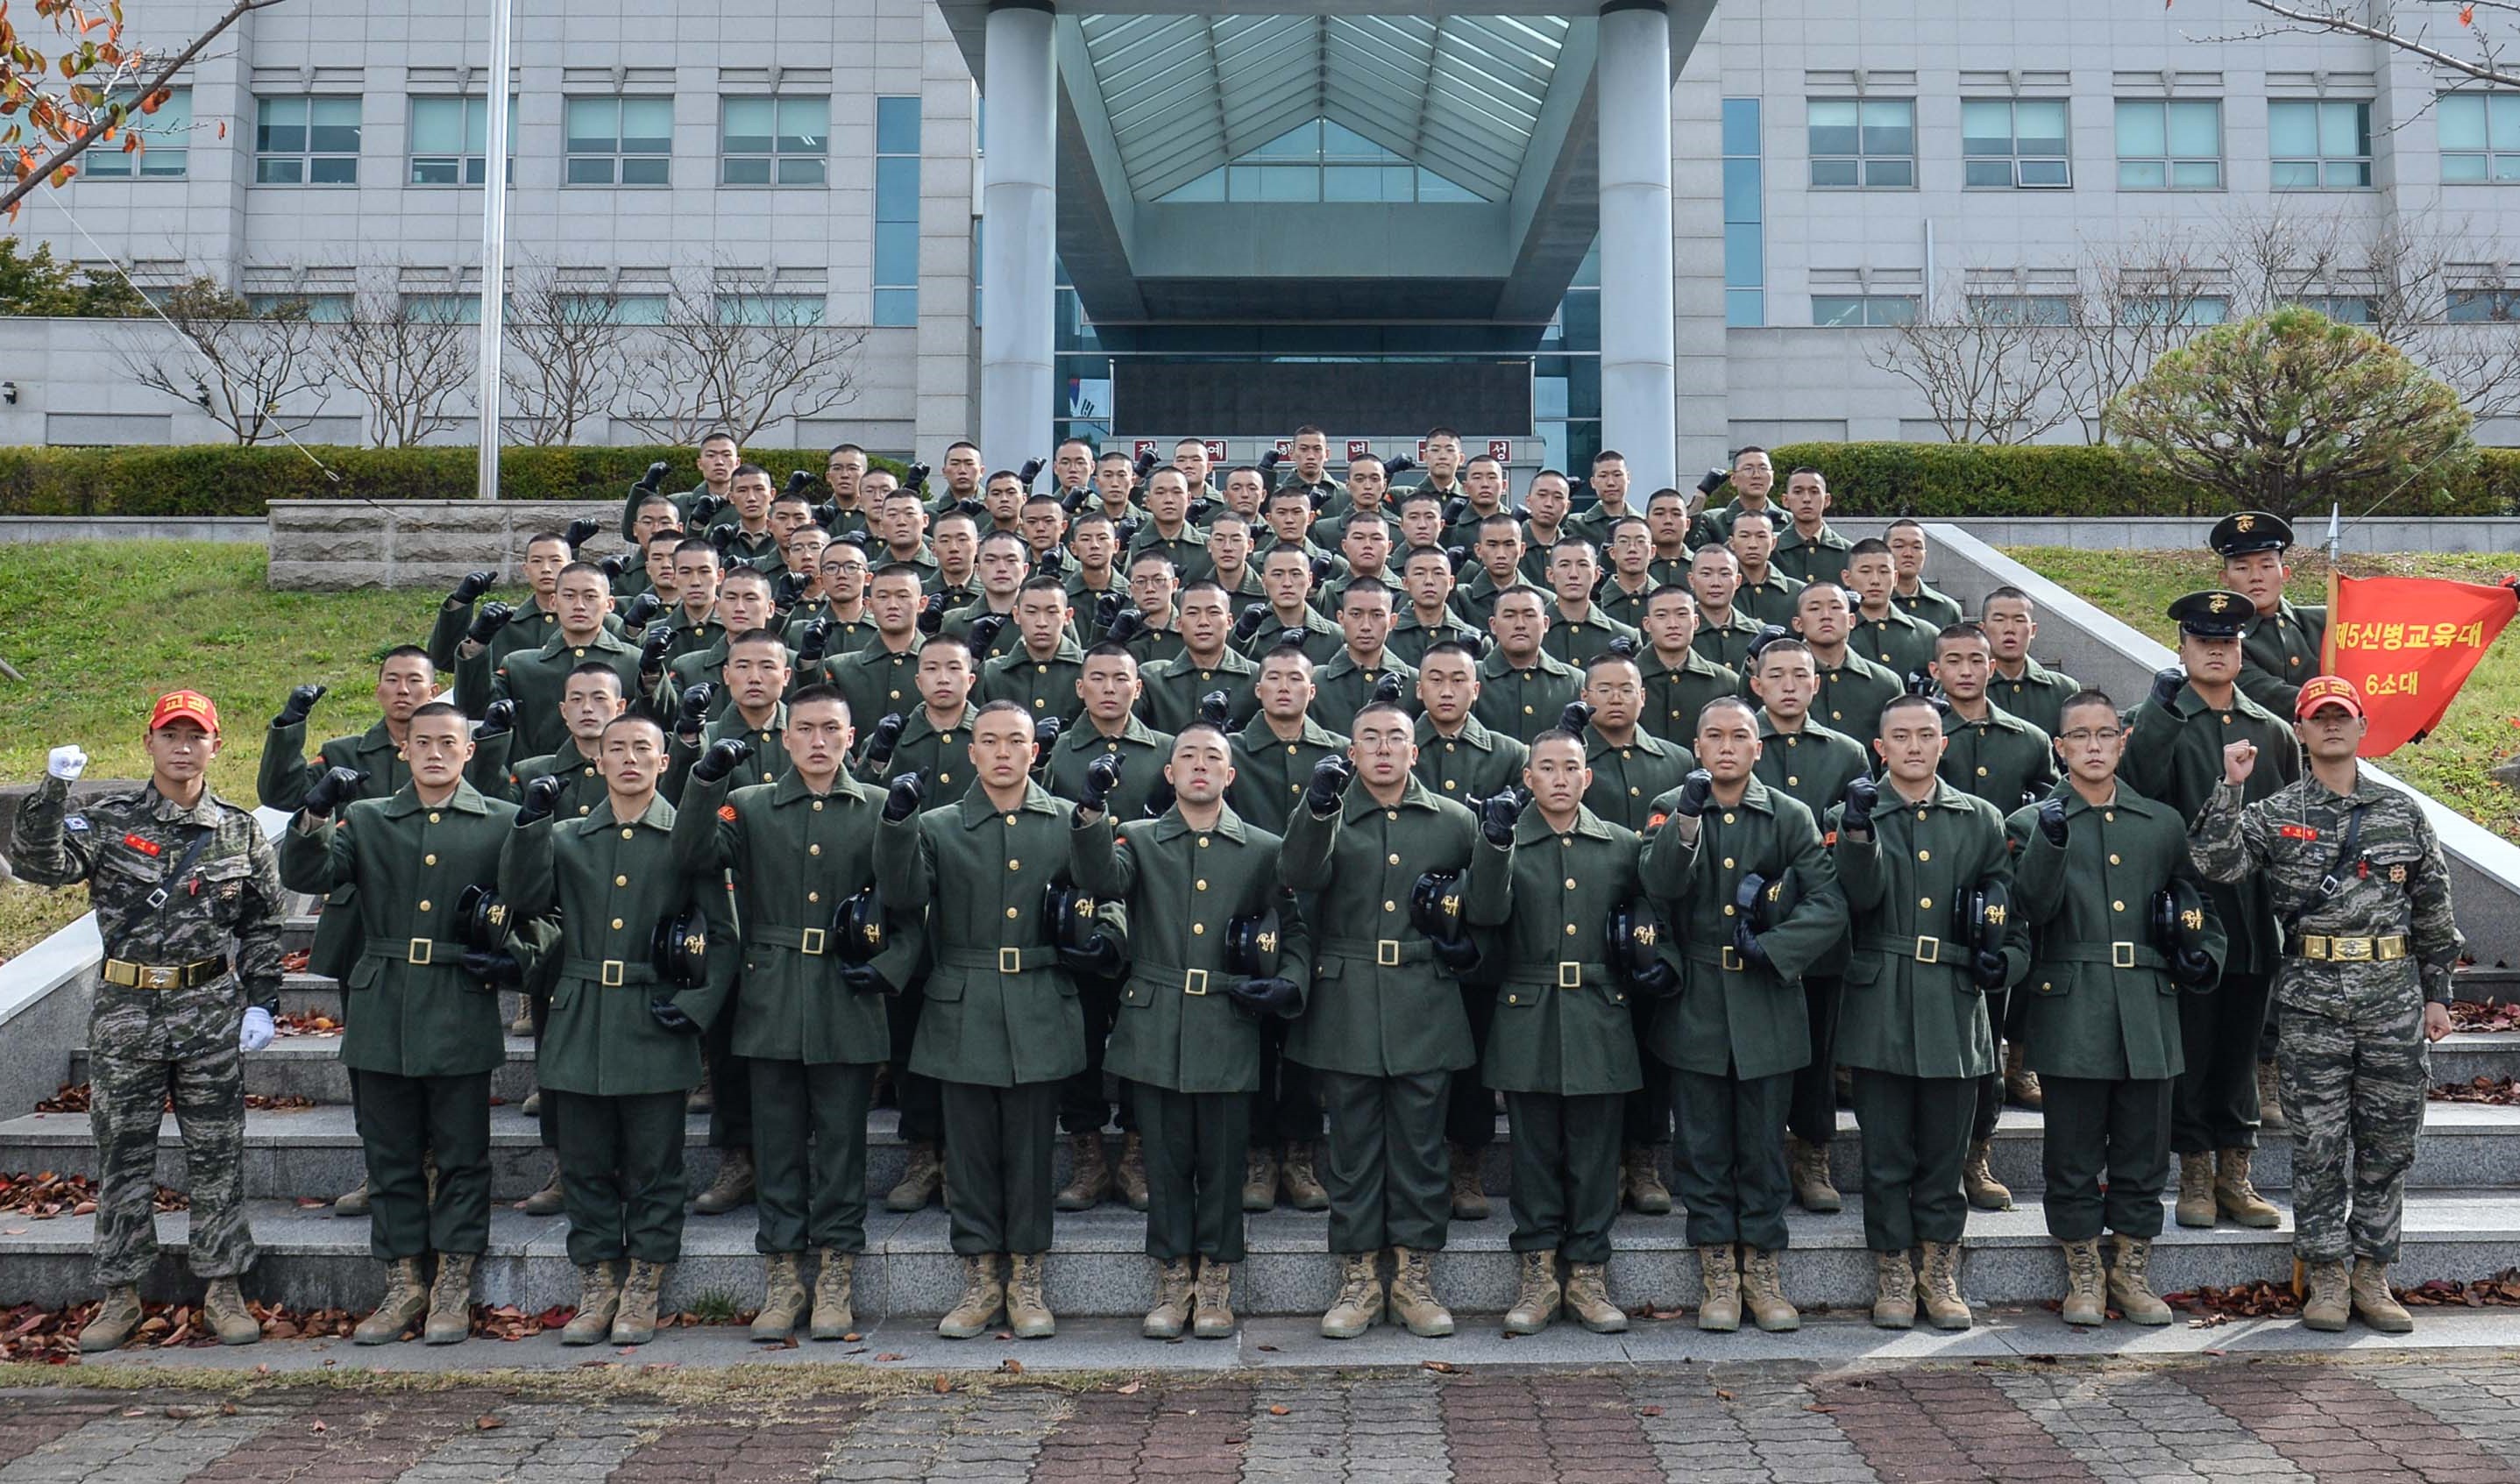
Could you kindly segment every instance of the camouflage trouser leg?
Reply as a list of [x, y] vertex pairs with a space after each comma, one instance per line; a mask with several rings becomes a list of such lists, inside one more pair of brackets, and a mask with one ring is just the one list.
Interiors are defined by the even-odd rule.
[[154, 1195], [161, 1109], [174, 1065], [158, 1059], [123, 1057], [100, 1051], [91, 1057], [91, 1129], [96, 1150], [99, 1189], [95, 1220], [96, 1281], [104, 1287], [137, 1283], [149, 1274], [157, 1258]]
[[2297, 1252], [2304, 1261], [2342, 1261], [2357, 1255], [2393, 1263], [2400, 1247], [2404, 1177], [2411, 1164], [2428, 1084], [2428, 1053], [2421, 1031], [2421, 1001], [2411, 997], [2342, 1019], [2282, 1007], [2277, 1062], [2280, 1101], [2294, 1140], [2293, 1190]]

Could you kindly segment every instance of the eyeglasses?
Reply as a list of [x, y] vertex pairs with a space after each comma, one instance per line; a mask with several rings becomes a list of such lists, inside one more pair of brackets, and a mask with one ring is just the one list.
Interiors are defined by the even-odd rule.
[[2105, 743], [2114, 742], [2127, 735], [2123, 729], [2115, 728], [2098, 729], [2079, 729], [2062, 733], [2061, 740], [2071, 744], [2086, 745], [2095, 742]]

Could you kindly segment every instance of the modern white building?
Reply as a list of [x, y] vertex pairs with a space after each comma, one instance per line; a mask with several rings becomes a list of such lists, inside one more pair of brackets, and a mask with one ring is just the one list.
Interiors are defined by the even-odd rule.
[[[1943, 436], [1919, 389], [1874, 363], [1905, 317], [2072, 315], [2104, 277], [2180, 259], [2174, 314], [2201, 322], [2253, 301], [2233, 246], [2254, 238], [2340, 245], [2325, 270], [2293, 290], [2352, 318], [2394, 291], [2368, 273], [2370, 243], [2422, 256], [2435, 316], [2506, 325], [2520, 282], [2520, 94], [2492, 93], [2375, 41], [2261, 31], [2265, 17], [2235, 0], [1619, 0], [1581, 15], [1486, 0], [1471, 17], [1399, 0], [516, 0], [510, 270], [550, 272], [631, 319], [662, 314], [677, 283], [722, 281], [721, 313], [862, 328], [850, 401], [763, 430], [767, 444], [840, 441], [931, 457], [965, 434], [1010, 465], [1070, 430], [1106, 438], [1212, 434], [1242, 457], [1308, 420], [1386, 447], [1438, 422], [1512, 442], [1521, 464], [1581, 462], [1606, 441], [1649, 472], [1699, 469], [1741, 441]], [[30, 198], [17, 230], [82, 263], [114, 258], [152, 290], [200, 274], [338, 316], [362, 282], [476, 316], [490, 0], [292, 1], [249, 17], [194, 67], [140, 157], [97, 157], [74, 184]], [[0, 321], [13, 377], [0, 442], [211, 442], [220, 430], [184, 403], [120, 382], [93, 322]], [[140, 0], [130, 21], [152, 42], [178, 42], [218, 10], [215, 0]], [[336, 389], [299, 436], [363, 442], [360, 403]], [[638, 430], [598, 416], [583, 436], [636, 442]], [[2042, 435], [2080, 440], [2080, 417]]]

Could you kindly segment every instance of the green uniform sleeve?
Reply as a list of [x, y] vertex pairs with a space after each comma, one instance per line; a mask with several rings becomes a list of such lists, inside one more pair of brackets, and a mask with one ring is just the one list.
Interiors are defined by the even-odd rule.
[[1848, 929], [1846, 905], [1829, 852], [1823, 847], [1819, 829], [1806, 810], [1777, 815], [1780, 852], [1796, 878], [1800, 897], [1793, 911], [1758, 939], [1779, 977], [1791, 981], [1799, 979], [1836, 948]]
[[463, 642], [472, 616], [472, 605], [442, 602], [435, 618], [427, 646], [428, 656], [438, 672], [444, 673], [455, 667], [457, 647]]
[[933, 847], [923, 827], [924, 815], [915, 814], [903, 821], [880, 820], [877, 834], [876, 856], [879, 879], [884, 885], [889, 902], [905, 910], [925, 909], [934, 895]]
[[257, 776], [257, 799], [262, 806], [287, 811], [297, 809], [313, 780], [304, 753], [306, 731], [304, 723], [269, 727]]
[[491, 646], [483, 645], [471, 656], [457, 656], [452, 663], [455, 678], [454, 702], [468, 717], [477, 720], [484, 716], [488, 702], [504, 694], [504, 679], [497, 673]]
[[1134, 889], [1137, 877], [1134, 850], [1115, 844], [1116, 827], [1107, 808], [1088, 823], [1079, 813], [1070, 833], [1070, 870], [1074, 882], [1101, 899], [1125, 899]]
[[1342, 816], [1337, 811], [1326, 817], [1314, 815], [1308, 803], [1299, 797], [1288, 815], [1280, 857], [1280, 882], [1297, 892], [1325, 890], [1331, 884], [1334, 848]]
[[511, 802], [518, 802], [518, 788], [512, 776], [510, 764], [517, 733], [513, 729], [484, 738], [476, 736], [474, 755], [466, 767], [466, 781], [486, 797]]
[[[1703, 838], [1702, 824], [1695, 838], [1683, 838], [1678, 815], [1643, 832], [1639, 868], [1641, 890], [1657, 901], [1675, 906], [1686, 903], [1692, 896], [1699, 843]], [[1677, 788], [1654, 800], [1652, 813], [1666, 813], [1677, 797]]]
[[329, 894], [334, 888], [355, 878], [355, 856], [349, 832], [338, 830], [331, 818], [313, 819], [300, 815], [283, 832], [278, 851], [280, 881], [290, 890], [319, 895]]
[[16, 815], [13, 868], [22, 879], [44, 886], [66, 886], [86, 880], [93, 868], [97, 842], [85, 832], [65, 830], [69, 785], [48, 774], [33, 792], [22, 799]]
[[2023, 926], [2044, 923], [2053, 919], [2062, 908], [2065, 898], [2067, 849], [2049, 843], [2037, 827], [2037, 805], [2032, 805], [2013, 812], [2006, 821], [2006, 836], [2016, 864], [2014, 902], [2016, 918]]
[[548, 817], [514, 829], [502, 846], [498, 875], [498, 892], [517, 916], [546, 917], [556, 904], [554, 819]]
[[[1868, 828], [1861, 835], [1841, 826], [1837, 832], [1833, 860], [1839, 884], [1852, 913], [1868, 913], [1878, 908], [1886, 891], [1886, 878], [1880, 867], [1877, 828]], [[1885, 802], [1890, 800], [1885, 788]]]
[[1516, 848], [1510, 843], [1499, 847], [1481, 831], [1476, 830], [1464, 901], [1464, 916], [1474, 927], [1499, 927], [1510, 920], [1513, 901], [1512, 877]]
[[677, 871], [686, 875], [716, 872], [734, 867], [740, 861], [743, 825], [740, 814], [734, 821], [720, 818], [720, 807], [726, 800], [729, 779], [706, 781], [693, 779], [682, 782], [682, 792], [676, 803], [676, 819], [672, 836], [673, 857]]

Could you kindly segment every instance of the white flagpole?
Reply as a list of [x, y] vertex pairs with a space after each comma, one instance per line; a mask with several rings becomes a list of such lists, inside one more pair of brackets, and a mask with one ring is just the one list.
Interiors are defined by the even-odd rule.
[[480, 412], [477, 498], [497, 499], [499, 491], [500, 412], [502, 388], [501, 368], [504, 335], [505, 202], [509, 127], [508, 112], [512, 0], [492, 0], [493, 24], [488, 61], [490, 79], [486, 109], [486, 146], [482, 239], [482, 276], [479, 327], [478, 401]]

